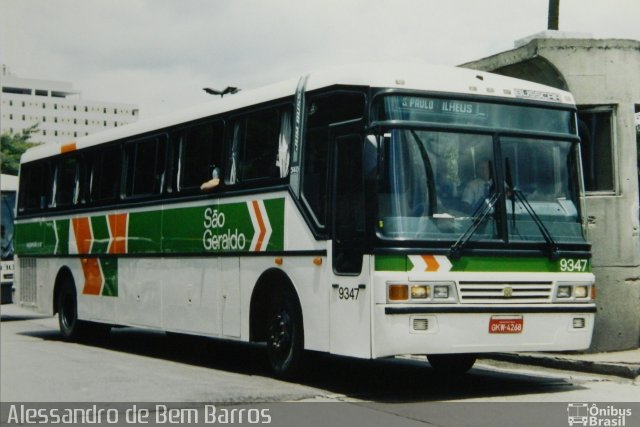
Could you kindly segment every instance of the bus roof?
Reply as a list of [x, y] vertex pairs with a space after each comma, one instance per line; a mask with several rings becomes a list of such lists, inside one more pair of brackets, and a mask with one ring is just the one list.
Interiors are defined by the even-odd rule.
[[0, 190], [3, 191], [17, 191], [18, 185], [18, 177], [13, 175], [3, 174], [1, 174], [0, 179]]
[[[310, 91], [335, 85], [358, 86], [412, 90], [427, 90], [431, 92], [454, 93], [501, 98], [521, 99], [546, 102], [553, 104], [574, 105], [574, 100], [570, 93], [559, 89], [535, 83], [485, 72], [455, 67], [438, 66], [422, 64], [359, 64], [334, 67], [308, 74], [305, 90]], [[107, 130], [60, 144], [47, 144], [29, 149], [21, 158], [23, 163], [59, 154], [69, 149], [78, 149], [146, 133], [214, 115], [294, 95], [300, 79], [293, 79], [252, 90], [241, 91], [235, 95], [217, 99], [177, 112]]]

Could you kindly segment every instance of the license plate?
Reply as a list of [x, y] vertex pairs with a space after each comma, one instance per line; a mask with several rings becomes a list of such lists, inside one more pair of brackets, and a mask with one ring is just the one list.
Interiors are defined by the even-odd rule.
[[522, 316], [492, 316], [489, 323], [489, 333], [494, 334], [498, 334], [521, 333], [523, 330], [523, 326], [524, 322]]

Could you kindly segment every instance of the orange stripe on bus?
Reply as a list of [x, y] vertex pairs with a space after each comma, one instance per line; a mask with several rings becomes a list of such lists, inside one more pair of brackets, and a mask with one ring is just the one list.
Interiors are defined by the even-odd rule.
[[424, 261], [426, 265], [426, 267], [425, 271], [429, 272], [433, 272], [438, 271], [440, 265], [436, 259], [433, 255], [423, 255], [422, 258]]
[[267, 231], [259, 207], [258, 201], [253, 200], [252, 203], [260, 229], [260, 233], [257, 241], [255, 250], [260, 251], [265, 236]]
[[99, 260], [96, 258], [82, 258], [81, 262], [85, 281], [82, 293], [86, 295], [100, 295], [103, 281], [102, 274], [100, 269]]
[[109, 246], [108, 253], [113, 254], [126, 254], [127, 225], [127, 216], [126, 212], [121, 214], [116, 214], [108, 215], [108, 221], [112, 239]]
[[60, 149], [61, 154], [74, 151], [77, 149], [75, 141], [70, 143], [67, 143], [62, 145]]
[[81, 218], [73, 218], [72, 222], [76, 243], [79, 254], [89, 254], [93, 240], [92, 235], [89, 218], [84, 216], [84, 218], [80, 217]]

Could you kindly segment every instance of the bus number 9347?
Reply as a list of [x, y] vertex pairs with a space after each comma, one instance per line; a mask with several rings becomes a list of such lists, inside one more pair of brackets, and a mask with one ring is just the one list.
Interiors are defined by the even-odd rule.
[[560, 271], [565, 272], [586, 272], [588, 265], [588, 260], [584, 259], [566, 259], [564, 258], [559, 260], [560, 267]]

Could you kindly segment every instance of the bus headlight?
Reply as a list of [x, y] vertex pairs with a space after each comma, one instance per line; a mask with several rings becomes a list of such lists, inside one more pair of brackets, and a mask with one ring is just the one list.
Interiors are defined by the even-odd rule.
[[570, 286], [558, 286], [556, 297], [557, 295], [557, 298], [569, 298], [571, 297], [571, 293], [572, 287]]
[[434, 299], [448, 299], [450, 294], [450, 287], [447, 285], [437, 285], [435, 286], [434, 287], [434, 294], [433, 292]]
[[430, 293], [429, 290], [430, 290], [428, 286], [426, 285], [414, 285], [412, 286], [411, 287], [411, 298], [414, 299], [426, 299], [428, 298]]
[[560, 282], [557, 284], [556, 295], [556, 300], [570, 301], [575, 302], [584, 302], [595, 299], [595, 284], [591, 283], [580, 283]]
[[455, 282], [447, 282], [440, 281], [436, 282], [400, 283], [387, 282], [387, 302], [394, 303], [400, 302], [415, 303], [453, 303], [457, 302], [455, 290]]
[[574, 292], [575, 298], [585, 298], [589, 295], [588, 290], [588, 286], [575, 286], [574, 288]]

